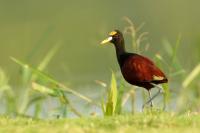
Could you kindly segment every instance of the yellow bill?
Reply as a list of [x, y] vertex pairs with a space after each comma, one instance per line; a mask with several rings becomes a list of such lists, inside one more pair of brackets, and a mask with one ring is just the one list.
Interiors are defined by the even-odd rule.
[[112, 37], [108, 37], [108, 38], [102, 41], [101, 44], [105, 44], [111, 41], [112, 39]]

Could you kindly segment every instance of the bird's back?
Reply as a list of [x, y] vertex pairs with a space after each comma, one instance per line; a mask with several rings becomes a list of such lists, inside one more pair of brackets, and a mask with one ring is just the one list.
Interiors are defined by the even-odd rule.
[[122, 74], [126, 81], [133, 85], [139, 86], [148, 89], [148, 90], [152, 88], [154, 86], [150, 83], [158, 84], [165, 83], [167, 82], [167, 79], [163, 72], [155, 65], [152, 61], [145, 57], [137, 54], [127, 53], [123, 55], [120, 58], [119, 62]]

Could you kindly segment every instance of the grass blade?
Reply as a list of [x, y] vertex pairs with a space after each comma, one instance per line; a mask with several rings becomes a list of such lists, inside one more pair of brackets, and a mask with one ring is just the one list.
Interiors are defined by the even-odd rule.
[[55, 45], [47, 54], [43, 60], [41, 62], [38, 67], [38, 70], [42, 71], [43, 70], [44, 70], [49, 63], [50, 61], [56, 53], [58, 50], [60, 46], [61, 45]]
[[[118, 94], [117, 85], [116, 79], [114, 73], [112, 72], [111, 82], [110, 89], [108, 91], [108, 95], [106, 104], [106, 108], [102, 107], [104, 112], [104, 110], [105, 110], [105, 115], [110, 116], [114, 115], [116, 113], [115, 110], [116, 112], [117, 101], [118, 99], [117, 98]], [[103, 103], [102, 106], [104, 105]]]
[[64, 90], [63, 91], [71, 93], [76, 96], [88, 102], [89, 103], [94, 104], [100, 107], [100, 105], [94, 102], [89, 98], [73, 90], [58, 82], [52, 78], [48, 75], [39, 70], [32, 67], [12, 57], [11, 58], [12, 60], [18, 64], [23, 67], [25, 67], [29, 68], [32, 72], [37, 74], [40, 78], [51, 83], [51, 84], [60, 88], [60, 90]]
[[198, 64], [187, 77], [183, 82], [182, 85], [184, 88], [187, 88], [198, 75], [200, 75], [200, 64]]

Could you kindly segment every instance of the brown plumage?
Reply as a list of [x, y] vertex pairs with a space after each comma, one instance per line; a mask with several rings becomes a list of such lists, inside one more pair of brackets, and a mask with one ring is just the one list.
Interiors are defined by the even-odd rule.
[[150, 89], [154, 87], [154, 84], [160, 84], [168, 82], [168, 81], [165, 75], [151, 60], [146, 57], [134, 53], [130, 53], [126, 52], [124, 44], [124, 39], [122, 34], [119, 30], [115, 30], [110, 33], [108, 38], [100, 43], [102, 44], [106, 44], [104, 43], [110, 42], [114, 44], [116, 51], [117, 59], [123, 76], [126, 81], [131, 84], [134, 85], [145, 88], [146, 89], [149, 91]]
[[132, 55], [126, 58], [121, 67], [121, 71], [124, 78], [127, 82], [133, 85], [134, 85], [138, 86], [143, 87], [148, 90], [149, 90], [154, 87], [151, 83], [157, 84], [166, 83], [167, 81], [167, 79], [163, 72], [157, 67], [156, 67], [152, 61], [147, 58], [146, 57], [135, 54], [133, 55], [132, 53]]

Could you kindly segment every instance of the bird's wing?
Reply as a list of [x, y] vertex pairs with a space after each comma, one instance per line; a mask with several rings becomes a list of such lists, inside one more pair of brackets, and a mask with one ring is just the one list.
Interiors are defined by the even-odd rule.
[[157, 67], [155, 65], [152, 61], [145, 57], [138, 55], [134, 56], [132, 56], [126, 60], [122, 68], [126, 75], [130, 75], [130, 77], [126, 77], [138, 82], [153, 82], [158, 83], [164, 80], [166, 80], [166, 77], [162, 71]]

